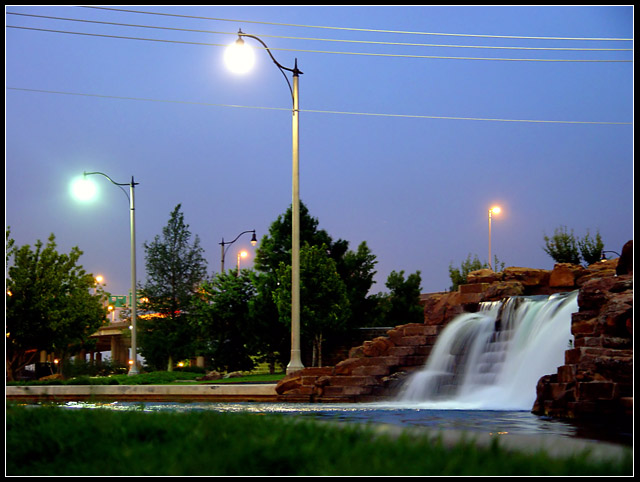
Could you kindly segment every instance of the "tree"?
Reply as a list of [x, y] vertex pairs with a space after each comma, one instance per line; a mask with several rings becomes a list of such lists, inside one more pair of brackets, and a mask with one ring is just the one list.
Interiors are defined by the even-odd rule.
[[169, 221], [162, 231], [162, 237], [157, 235], [151, 243], [144, 242], [147, 279], [141, 290], [142, 300], [141, 309], [156, 315], [140, 322], [140, 351], [147, 361], [152, 361], [157, 369], [162, 360], [171, 371], [173, 360], [193, 355], [196, 340], [195, 329], [190, 322], [189, 311], [200, 286], [206, 277], [206, 263], [198, 236], [191, 243], [191, 233], [178, 204], [171, 213]]
[[108, 295], [98, 287], [92, 274], [86, 273], [81, 265], [77, 264], [83, 252], [75, 246], [69, 254], [58, 254], [54, 234], [50, 235], [46, 247], [39, 239], [35, 244], [35, 250], [28, 245], [17, 248], [6, 229], [7, 261], [13, 257], [13, 264], [8, 269], [8, 277], [6, 281], [6, 308], [5, 315], [7, 335], [6, 350], [8, 379], [12, 381], [19, 370], [35, 361], [39, 351], [55, 352], [64, 357], [73, 353], [81, 347], [107, 318], [106, 302]]
[[194, 312], [201, 334], [201, 339], [205, 341], [204, 352], [210, 360], [210, 365], [217, 370], [227, 371], [250, 370], [255, 366], [251, 356], [257, 344], [250, 304], [256, 293], [248, 270], [241, 270], [239, 274], [232, 271], [218, 274], [210, 281], [202, 285], [200, 295], [195, 305]]
[[[344, 331], [350, 312], [349, 302], [345, 286], [336, 270], [336, 263], [328, 255], [327, 245], [311, 246], [307, 243], [302, 247], [300, 257], [300, 267], [301, 287], [300, 291], [301, 305], [301, 338], [312, 344], [312, 366], [322, 366], [322, 345], [325, 338]], [[281, 263], [278, 273], [279, 284], [274, 294], [274, 299], [278, 308], [280, 319], [289, 327], [291, 322], [291, 266]]]
[[386, 297], [382, 298], [383, 307], [385, 319], [388, 324], [392, 326], [410, 323], [422, 323], [424, 320], [423, 308], [420, 304], [420, 293], [421, 277], [419, 271], [408, 276], [406, 280], [404, 278], [404, 271], [397, 272], [393, 270], [388, 277], [386, 285], [390, 292]]
[[374, 269], [377, 263], [376, 256], [372, 254], [366, 242], [364, 240], [355, 252], [350, 250], [337, 262], [337, 270], [345, 285], [347, 295], [351, 309], [351, 314], [348, 324], [350, 328], [358, 328], [372, 325], [376, 317], [377, 301], [376, 297], [368, 295], [375, 281], [374, 277], [376, 273]]

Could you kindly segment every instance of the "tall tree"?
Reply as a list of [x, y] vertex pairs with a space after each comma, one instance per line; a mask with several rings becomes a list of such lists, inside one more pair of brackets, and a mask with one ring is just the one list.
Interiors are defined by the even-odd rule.
[[50, 235], [46, 247], [39, 239], [35, 244], [35, 250], [28, 245], [17, 248], [6, 230], [7, 265], [11, 257], [14, 261], [9, 267], [6, 282], [6, 308], [5, 315], [7, 335], [6, 350], [7, 377], [11, 380], [20, 369], [33, 362], [40, 351], [55, 352], [63, 356], [71, 354], [82, 346], [107, 318], [106, 306], [107, 294], [96, 286], [94, 275], [85, 272], [78, 262], [82, 252], [75, 246], [69, 254], [58, 254], [54, 234]]
[[390, 292], [385, 303], [385, 317], [387, 321], [391, 326], [410, 323], [422, 323], [424, 320], [423, 308], [420, 304], [420, 290], [421, 280], [420, 271], [409, 275], [405, 281], [404, 271], [397, 272], [393, 270], [388, 277], [386, 285]]
[[233, 271], [217, 274], [210, 282], [206, 282], [202, 285], [200, 295], [194, 306], [194, 315], [197, 320], [201, 334], [201, 338], [205, 343], [203, 352], [209, 359], [209, 365], [218, 370], [227, 371], [250, 370], [255, 366], [251, 356], [257, 345], [256, 337], [250, 304], [255, 295], [255, 290], [248, 270], [241, 270], [239, 274]]
[[193, 355], [195, 336], [195, 328], [190, 324], [189, 310], [200, 286], [206, 277], [206, 262], [197, 234], [191, 242], [192, 235], [181, 211], [181, 204], [178, 204], [171, 213], [168, 223], [162, 230], [162, 236], [156, 235], [152, 243], [144, 243], [147, 279], [141, 290], [142, 300], [141, 309], [155, 315], [146, 320], [141, 319], [140, 340], [140, 350], [147, 361], [152, 360], [157, 364], [162, 360], [167, 363], [168, 369], [172, 369], [173, 360]]
[[[322, 366], [322, 344], [327, 337], [344, 331], [350, 314], [350, 308], [345, 286], [337, 273], [336, 264], [328, 255], [326, 245], [312, 246], [305, 244], [301, 250], [300, 268], [301, 284], [301, 337], [312, 344], [312, 366]], [[291, 267], [282, 263], [278, 271], [279, 285], [273, 296], [280, 314], [281, 320], [289, 326], [291, 322]]]

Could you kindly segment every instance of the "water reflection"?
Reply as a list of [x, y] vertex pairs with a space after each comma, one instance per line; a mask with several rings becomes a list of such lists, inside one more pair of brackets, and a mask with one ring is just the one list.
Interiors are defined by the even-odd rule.
[[117, 410], [136, 410], [148, 412], [163, 412], [213, 411], [231, 413], [277, 414], [310, 418], [326, 421], [361, 423], [383, 423], [403, 427], [422, 427], [441, 430], [458, 430], [471, 432], [525, 434], [533, 435], [538, 434], [586, 438], [594, 440], [631, 444], [631, 435], [618, 432], [613, 433], [607, 428], [579, 425], [566, 421], [537, 416], [527, 411], [437, 409], [426, 407], [408, 407], [393, 403], [323, 404], [239, 402], [235, 403], [207, 402], [180, 403], [170, 402], [120, 402], [104, 403], [70, 402], [64, 405], [67, 409], [88, 409], [97, 408]]

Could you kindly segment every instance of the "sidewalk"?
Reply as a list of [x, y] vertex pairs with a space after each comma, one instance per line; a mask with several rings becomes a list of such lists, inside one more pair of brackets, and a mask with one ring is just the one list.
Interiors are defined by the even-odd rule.
[[63, 402], [70, 401], [143, 401], [183, 402], [206, 401], [218, 402], [259, 401], [277, 401], [277, 394], [275, 390], [276, 384], [208, 384], [204, 385], [78, 385], [46, 386], [11, 386], [5, 387], [5, 394], [6, 400], [26, 402], [45, 401]]

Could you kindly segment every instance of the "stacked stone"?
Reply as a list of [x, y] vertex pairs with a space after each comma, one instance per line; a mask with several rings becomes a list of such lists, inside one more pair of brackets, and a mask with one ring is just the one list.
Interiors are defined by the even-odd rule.
[[617, 275], [613, 272], [602, 272], [601, 276], [590, 279], [582, 285], [578, 299], [579, 311], [572, 315], [572, 333], [575, 339], [574, 346], [565, 352], [565, 364], [557, 369], [557, 373], [542, 377], [537, 386], [537, 399], [533, 409], [534, 413], [566, 418], [627, 421], [631, 419], [633, 402], [633, 274]]
[[282, 401], [329, 402], [346, 402], [375, 400], [388, 395], [394, 386], [397, 378], [393, 375], [399, 373], [406, 374], [424, 365], [440, 330], [439, 326], [414, 323], [399, 326], [387, 331], [387, 336], [378, 337], [350, 350], [349, 357], [332, 367], [306, 368], [288, 375], [277, 385], [276, 390]]

